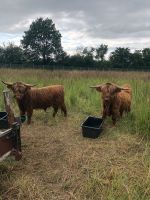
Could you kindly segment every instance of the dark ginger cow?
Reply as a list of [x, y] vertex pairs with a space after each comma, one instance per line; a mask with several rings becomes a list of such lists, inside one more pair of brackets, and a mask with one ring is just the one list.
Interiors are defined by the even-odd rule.
[[52, 106], [54, 110], [53, 115], [54, 118], [59, 108], [64, 112], [64, 116], [67, 116], [67, 112], [64, 100], [64, 87], [61, 85], [53, 85], [45, 87], [39, 88], [31, 88], [35, 86], [28, 84], [26, 84], [21, 82], [11, 83], [2, 82], [7, 85], [7, 87], [11, 89], [15, 97], [20, 110], [20, 115], [25, 115], [27, 112], [27, 118], [28, 116], [27, 123], [30, 124], [31, 122], [31, 118], [33, 113], [33, 109], [43, 109], [46, 111], [47, 108]]
[[122, 116], [124, 112], [130, 112], [131, 108], [132, 91], [130, 86], [127, 84], [126, 84], [121, 87], [118, 86], [112, 83], [108, 83], [104, 84], [95, 86], [91, 86], [91, 88], [96, 88], [97, 91], [102, 93], [103, 109], [103, 118], [105, 118], [108, 116], [112, 116], [112, 120], [114, 125], [115, 125], [118, 118]]

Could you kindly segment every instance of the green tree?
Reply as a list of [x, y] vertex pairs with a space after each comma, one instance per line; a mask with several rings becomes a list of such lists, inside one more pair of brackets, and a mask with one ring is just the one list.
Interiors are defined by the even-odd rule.
[[21, 47], [17, 46], [12, 43], [9, 43], [8, 46], [4, 47], [4, 59], [5, 63], [18, 64], [22, 63], [24, 59], [23, 58], [23, 49], [22, 51]]
[[131, 59], [131, 66], [134, 68], [142, 68], [143, 64], [143, 61], [142, 54], [141, 50], [135, 50], [133, 54], [132, 52]]
[[115, 68], [129, 68], [131, 64], [131, 56], [130, 49], [128, 48], [123, 48], [119, 47], [118, 49], [117, 47], [115, 51], [111, 53], [110, 58], [111, 65]]
[[85, 47], [82, 52], [82, 54], [84, 57], [88, 57], [92, 59], [94, 58], [94, 49], [95, 51], [94, 47]]
[[23, 53], [24, 61], [25, 63], [38, 64], [41, 62], [41, 58], [35, 53], [37, 52], [31, 51], [28, 49], [24, 49]]
[[142, 50], [142, 55], [145, 68], [146, 67], [150, 66], [150, 48], [146, 48]]
[[102, 44], [95, 49], [95, 54], [96, 52], [95, 58], [98, 60], [104, 61], [105, 54], [107, 53], [108, 49], [108, 45]]
[[31, 55], [35, 55], [39, 57], [40, 60], [41, 58], [44, 64], [45, 64], [52, 60], [56, 60], [55, 61], [59, 58], [59, 55], [62, 55], [61, 37], [61, 35], [57, 29], [56, 31], [55, 25], [52, 20], [48, 18], [44, 19], [43, 18], [39, 18], [32, 22], [28, 31], [25, 31], [25, 35], [24, 35], [22, 40], [21, 41], [23, 48], [27, 50]]
[[5, 51], [4, 47], [0, 46], [0, 63], [5, 63]]
[[94, 54], [95, 48], [91, 47], [85, 47], [82, 52], [83, 57], [84, 61], [84, 65], [88, 67], [93, 67], [95, 63], [94, 60]]

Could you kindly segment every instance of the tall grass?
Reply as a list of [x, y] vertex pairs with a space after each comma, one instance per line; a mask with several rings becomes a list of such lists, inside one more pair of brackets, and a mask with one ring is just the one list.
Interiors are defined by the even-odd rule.
[[[85, 71], [81, 72], [75, 71], [57, 71], [35, 70], [16, 70], [0, 69], [1, 76], [1, 80], [12, 82], [20, 81], [35, 84], [39, 87], [45, 86], [51, 84], [63, 84], [65, 87], [65, 99], [68, 111], [68, 117], [65, 119], [59, 115], [54, 119], [52, 117], [51, 108], [47, 114], [47, 123], [46, 119], [44, 111], [35, 111], [33, 117], [34, 123], [29, 126], [25, 124], [21, 127], [21, 134], [23, 158], [18, 162], [13, 162], [12, 158], [6, 159], [0, 166], [0, 199], [18, 200], [23, 199], [38, 199], [53, 200], [60, 199], [64, 200], [68, 199], [89, 200], [124, 200], [128, 199], [141, 200], [150, 200], [150, 147], [149, 140], [143, 140], [143, 136], [150, 137], [150, 85], [149, 81], [150, 73], [142, 72], [105, 72]], [[102, 108], [101, 94], [90, 88], [89, 85], [101, 84], [109, 81], [121, 85], [128, 82], [131, 86], [133, 91], [132, 108], [132, 112], [119, 120], [116, 126], [110, 129], [111, 119], [105, 120], [104, 130], [101, 136], [95, 140], [83, 138], [79, 124], [89, 115], [101, 116]], [[2, 92], [5, 87], [0, 81], [0, 90], [1, 94], [0, 103], [0, 110], [4, 110], [4, 105]], [[15, 102], [13, 107], [17, 115], [19, 111]], [[142, 139], [137, 135], [142, 134]]]
[[[14, 81], [21, 81], [29, 83], [37, 84], [38, 87], [45, 86], [51, 84], [63, 84], [65, 87], [65, 98], [69, 113], [74, 113], [79, 112], [83, 115], [95, 115], [100, 116], [102, 111], [102, 102], [100, 96], [102, 95], [89, 87], [92, 85], [99, 84], [107, 82], [113, 82], [121, 85], [125, 83], [129, 83], [131, 85], [133, 93], [132, 106], [132, 110], [130, 114], [122, 119], [119, 123], [119, 127], [125, 131], [131, 132], [133, 133], [142, 134], [146, 136], [150, 136], [150, 89], [149, 72], [129, 72], [93, 72], [63, 71], [57, 71], [35, 70], [21, 70], [1, 69], [1, 80], [16, 82]], [[3, 109], [3, 96], [0, 100], [0, 108]], [[4, 84], [0, 83], [0, 89], [1, 93], [4, 88]]]

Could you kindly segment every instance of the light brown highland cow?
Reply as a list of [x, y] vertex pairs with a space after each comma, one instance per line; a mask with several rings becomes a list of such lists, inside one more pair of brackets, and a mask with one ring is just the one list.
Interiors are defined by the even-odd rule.
[[64, 87], [61, 85], [53, 85], [45, 87], [39, 88], [33, 88], [32, 89], [33, 85], [27, 84], [20, 82], [12, 83], [8, 83], [1, 81], [9, 88], [13, 91], [14, 97], [15, 97], [20, 110], [20, 115], [25, 115], [27, 112], [27, 118], [28, 116], [27, 123], [30, 124], [31, 122], [31, 118], [33, 113], [33, 109], [43, 109], [46, 111], [47, 108], [52, 106], [54, 110], [53, 115], [54, 118], [59, 108], [64, 112], [64, 116], [67, 116], [67, 112], [64, 100]]
[[124, 112], [130, 112], [131, 108], [132, 91], [130, 86], [127, 84], [126, 84], [121, 87], [112, 83], [105, 83], [105, 84], [93, 86], [90, 87], [92, 88], [96, 88], [97, 91], [102, 93], [103, 109], [103, 118], [107, 118], [105, 117], [110, 116], [112, 117], [113, 124], [115, 125], [118, 118], [122, 116]]

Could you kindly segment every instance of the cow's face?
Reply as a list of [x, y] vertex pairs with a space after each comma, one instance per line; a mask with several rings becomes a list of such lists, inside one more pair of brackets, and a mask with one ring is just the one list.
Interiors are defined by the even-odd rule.
[[23, 99], [27, 92], [29, 88], [23, 84], [22, 83], [18, 83], [18, 82], [14, 84], [13, 83], [12, 87], [9, 88], [13, 91], [14, 97], [18, 100], [19, 100]]
[[112, 83], [108, 83], [104, 84], [95, 86], [91, 86], [91, 88], [96, 88], [97, 91], [102, 93], [103, 104], [106, 109], [108, 110], [110, 106], [113, 101], [116, 94], [122, 90], [127, 90], [130, 88], [123, 88], [116, 85]]
[[97, 91], [101, 92], [102, 94], [103, 103], [106, 105], [111, 103], [113, 100], [116, 94], [121, 91], [121, 89], [113, 85], [109, 84], [104, 84], [106, 85], [101, 86], [103, 87], [97, 88]]
[[8, 83], [2, 82], [7, 85], [7, 88], [11, 89], [14, 95], [14, 96], [18, 101], [23, 99], [24, 97], [31, 88], [33, 86], [31, 85], [20, 82], [12, 83]]

